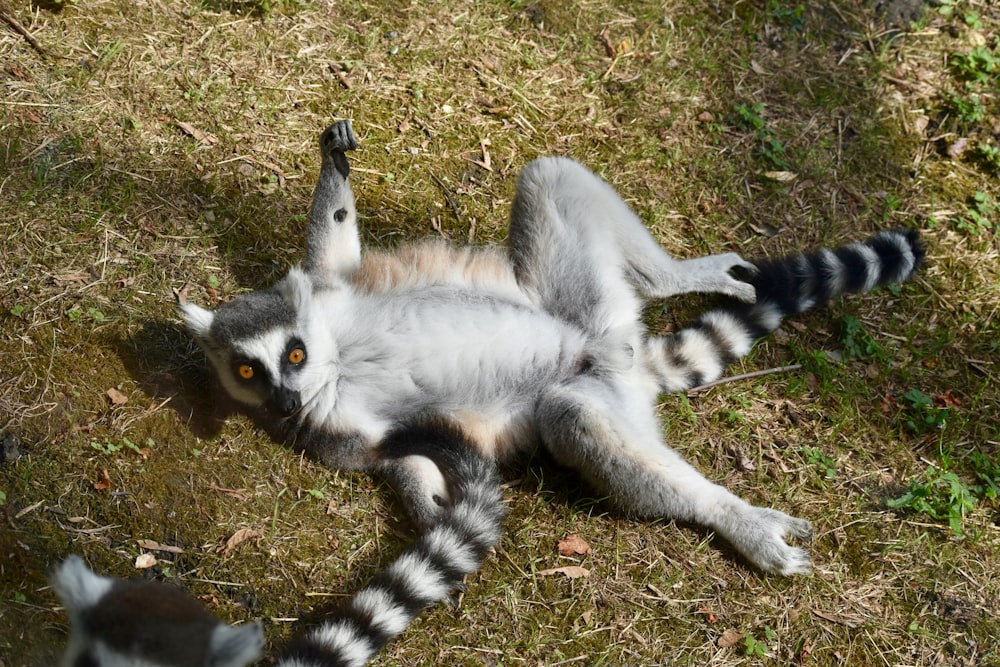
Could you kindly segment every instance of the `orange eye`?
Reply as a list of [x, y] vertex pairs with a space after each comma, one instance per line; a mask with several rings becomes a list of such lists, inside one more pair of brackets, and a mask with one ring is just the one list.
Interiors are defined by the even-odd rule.
[[240, 376], [244, 379], [248, 380], [252, 378], [254, 374], [254, 370], [249, 364], [244, 364], [239, 367], [238, 371]]
[[289, 352], [288, 359], [292, 364], [300, 364], [305, 358], [305, 351], [300, 348], [295, 348]]

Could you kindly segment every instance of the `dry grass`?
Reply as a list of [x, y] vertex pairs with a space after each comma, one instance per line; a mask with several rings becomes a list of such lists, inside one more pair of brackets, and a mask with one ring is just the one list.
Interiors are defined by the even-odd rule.
[[[21, 457], [0, 463], [0, 662], [7, 667], [50, 665], [65, 635], [65, 620], [44, 580], [51, 566], [72, 551], [111, 575], [130, 576], [143, 539], [183, 548], [141, 574], [175, 579], [229, 620], [263, 617], [275, 645], [299, 627], [293, 621], [329, 595], [347, 595], [395, 554], [410, 536], [387, 492], [365, 477], [327, 471], [293, 456], [217, 406], [199, 355], [174, 318], [172, 290], [194, 282], [193, 298], [208, 304], [268, 284], [301, 256], [304, 218], [318, 164], [314, 139], [333, 117], [351, 117], [362, 139], [354, 179], [368, 244], [385, 245], [431, 233], [480, 244], [501, 241], [514, 178], [526, 161], [541, 153], [573, 154], [614, 183], [671, 252], [683, 256], [734, 249], [751, 257], [858, 237], [895, 225], [922, 229], [929, 246], [929, 266], [911, 286], [843, 302], [798, 321], [764, 342], [736, 372], [799, 363], [804, 368], [665, 399], [663, 413], [670, 440], [708, 474], [747, 498], [810, 518], [817, 528], [814, 576], [785, 580], [754, 573], [698, 527], [633, 522], [611, 516], [575, 480], [542, 458], [510, 471], [508, 534], [497, 555], [471, 581], [459, 609], [435, 608], [388, 650], [378, 664], [517, 665], [604, 664], [998, 665], [1000, 537], [997, 500], [984, 498], [968, 510], [958, 537], [946, 522], [884, 504], [936, 468], [951, 471], [966, 489], [976, 483], [976, 454], [998, 464], [1000, 277], [995, 209], [975, 218], [975, 192], [1000, 202], [997, 173], [974, 149], [1000, 141], [999, 73], [976, 89], [948, 54], [996, 46], [1000, 15], [991, 3], [961, 0], [949, 19], [932, 10], [909, 32], [889, 31], [861, 0], [835, 0], [816, 10], [774, 0], [734, 3], [385, 2], [97, 0], [1, 8], [35, 43], [4, 21], [0, 28], [0, 429], [21, 439]], [[577, 580], [539, 576], [537, 571], [569, 563], [554, 547], [569, 532], [584, 535], [594, 552], [578, 559], [591, 575]], [[910, 388], [951, 407], [946, 425], [911, 428], [905, 422], [941, 414], [903, 398]], [[877, 346], [852, 359], [843, 326], [849, 314]], [[226, 557], [217, 550], [241, 527], [260, 534]], [[976, 94], [983, 117], [963, 120], [954, 100]], [[703, 306], [698, 299], [669, 304], [683, 315]], [[790, 183], [765, 177], [776, 170], [798, 174]], [[683, 319], [655, 312], [657, 328]], [[730, 630], [745, 637], [730, 647], [721, 639]]]

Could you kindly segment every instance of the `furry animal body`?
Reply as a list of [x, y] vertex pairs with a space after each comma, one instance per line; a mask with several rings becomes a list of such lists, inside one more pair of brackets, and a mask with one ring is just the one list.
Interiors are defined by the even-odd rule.
[[[181, 312], [228, 393], [289, 441], [331, 468], [372, 471], [392, 480], [419, 526], [434, 526], [447, 495], [442, 471], [424, 455], [385, 458], [380, 444], [387, 435], [429, 415], [455, 423], [485, 457], [501, 461], [540, 444], [628, 515], [682, 520], [711, 528], [760, 570], [786, 576], [810, 571], [809, 554], [785, 538], [810, 539], [811, 524], [777, 510], [754, 506], [707, 479], [665, 444], [654, 407], [659, 392], [683, 390], [717, 378], [727, 364], [746, 354], [755, 339], [778, 327], [784, 316], [821, 305], [832, 297], [910, 278], [924, 255], [914, 231], [883, 231], [865, 242], [752, 264], [731, 253], [678, 261], [665, 252], [610, 186], [581, 165], [566, 158], [541, 158], [529, 164], [519, 177], [511, 212], [508, 253], [420, 243], [395, 253], [362, 253], [345, 151], [357, 145], [348, 121], [330, 126], [320, 139], [323, 161], [311, 209], [305, 262], [273, 287], [241, 296], [212, 312], [187, 302]], [[717, 292], [730, 298], [726, 305], [703, 314], [695, 324], [670, 336], [650, 336], [640, 319], [644, 302], [687, 292]]]
[[[499, 541], [504, 513], [495, 464], [479, 456], [452, 425], [427, 421], [389, 436], [384, 444], [387, 457], [414, 447], [433, 449], [434, 459], [449, 472], [452, 501], [442, 508], [441, 521], [426, 531], [383, 572], [313, 629], [302, 635], [283, 651], [277, 667], [354, 667], [365, 664], [385, 643], [404, 630], [423, 608], [448, 598], [467, 574], [477, 571], [489, 550]], [[71, 556], [56, 569], [51, 580], [71, 619], [71, 635], [60, 667], [243, 667], [259, 659], [265, 641], [259, 622], [230, 627], [210, 615], [200, 604], [173, 585], [156, 582], [127, 582], [94, 574], [79, 557]]]

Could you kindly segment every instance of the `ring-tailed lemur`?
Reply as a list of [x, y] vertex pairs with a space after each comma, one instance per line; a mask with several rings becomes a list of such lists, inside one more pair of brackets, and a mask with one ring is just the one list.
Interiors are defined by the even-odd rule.
[[[446, 494], [440, 469], [424, 455], [387, 460], [378, 447], [387, 434], [428, 413], [456, 421], [483, 455], [500, 460], [540, 443], [629, 515], [672, 518], [708, 526], [763, 571], [785, 575], [809, 572], [811, 563], [806, 550], [786, 544], [785, 537], [811, 538], [810, 522], [773, 509], [756, 507], [708, 480], [665, 444], [654, 408], [659, 391], [679, 391], [717, 378], [727, 363], [746, 354], [755, 339], [777, 327], [785, 315], [809, 308], [844, 293], [910, 278], [924, 255], [914, 232], [884, 231], [865, 242], [751, 265], [733, 253], [680, 261], [667, 254], [611, 187], [574, 160], [544, 157], [527, 165], [518, 180], [510, 218], [508, 258], [494, 250], [455, 249], [443, 244], [421, 244], [395, 252], [362, 252], [345, 150], [356, 147], [350, 123], [342, 120], [321, 135], [322, 166], [311, 209], [304, 268], [294, 268], [274, 287], [243, 295], [212, 312], [187, 302], [181, 312], [228, 393], [295, 445], [330, 467], [383, 473], [399, 488], [419, 525], [434, 525]], [[694, 291], [719, 292], [735, 298], [723, 307], [704, 314], [695, 325], [670, 336], [649, 336], [640, 316], [644, 301]]]
[[[403, 631], [422, 609], [446, 598], [461, 585], [464, 577], [478, 569], [489, 550], [499, 541], [504, 513], [496, 465], [473, 450], [457, 427], [441, 422], [425, 422], [390, 435], [383, 444], [383, 453], [390, 458], [420, 447], [448, 471], [452, 502], [442, 509], [441, 518], [384, 571], [321, 624], [292, 642], [277, 662], [278, 667], [345, 667], [363, 665], [388, 641]], [[260, 623], [229, 626], [214, 618], [199, 603], [174, 586], [157, 582], [128, 582], [95, 575], [78, 556], [70, 556], [56, 569], [51, 582], [70, 615], [71, 633], [60, 667], [242, 667], [258, 659], [264, 645]]]

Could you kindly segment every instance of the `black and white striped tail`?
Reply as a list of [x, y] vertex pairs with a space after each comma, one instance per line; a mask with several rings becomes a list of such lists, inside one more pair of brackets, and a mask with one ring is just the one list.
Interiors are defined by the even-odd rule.
[[756, 303], [748, 304], [730, 301], [723, 307], [704, 313], [696, 323], [670, 336], [649, 338], [645, 348], [647, 362], [657, 375], [662, 389], [669, 392], [684, 391], [719, 378], [726, 366], [747, 354], [755, 340], [775, 330], [786, 316], [821, 306], [841, 294], [867, 292], [880, 285], [907, 281], [920, 267], [925, 253], [917, 232], [909, 230], [882, 231], [865, 241], [777, 259], [766, 259], [754, 262], [758, 270], [752, 275], [746, 272], [737, 276], [755, 286], [757, 297]]
[[464, 577], [478, 570], [487, 554], [500, 540], [505, 511], [501, 498], [500, 479], [494, 462], [481, 458], [456, 429], [435, 425], [406, 431], [404, 436], [436, 445], [438, 463], [449, 482], [452, 504], [439, 523], [430, 528], [369, 584], [353, 596], [333, 617], [295, 641], [277, 663], [279, 667], [343, 667], [364, 665], [389, 641], [404, 631], [423, 609], [441, 601], [449, 600], [452, 593], [461, 588]]

